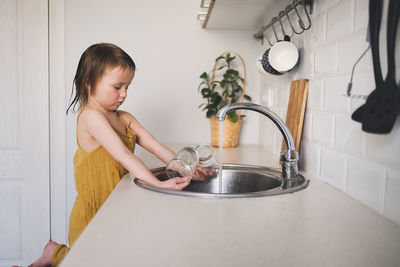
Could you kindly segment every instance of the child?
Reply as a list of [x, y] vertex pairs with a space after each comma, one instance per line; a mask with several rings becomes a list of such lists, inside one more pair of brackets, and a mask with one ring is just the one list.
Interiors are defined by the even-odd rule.
[[[128, 172], [144, 182], [151, 185], [176, 190], [181, 190], [191, 182], [186, 178], [175, 178], [162, 182], [157, 179], [138, 157], [133, 154], [135, 143], [137, 143], [166, 163], [174, 156], [174, 152], [162, 145], [129, 113], [117, 110], [127, 97], [127, 90], [135, 74], [135, 64], [129, 55], [113, 44], [102, 43], [90, 46], [81, 56], [74, 80], [75, 88], [75, 96], [67, 111], [74, 108], [79, 103], [79, 114], [77, 120], [77, 138], [78, 148], [74, 157], [74, 171], [76, 187], [78, 194], [71, 212], [68, 237], [71, 246], [97, 212], [123, 176]], [[57, 265], [70, 249], [64, 245], [50, 241], [46, 246], [41, 257], [30, 266], [44, 266]], [[216, 174], [197, 168], [193, 179], [204, 180], [207, 176]]]

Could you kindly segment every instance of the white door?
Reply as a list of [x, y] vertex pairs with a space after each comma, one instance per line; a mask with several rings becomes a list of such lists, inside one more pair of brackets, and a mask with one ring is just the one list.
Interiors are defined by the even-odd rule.
[[0, 266], [9, 266], [13, 264], [27, 264], [41, 255], [43, 247], [49, 239], [50, 235], [49, 218], [49, 116], [48, 85], [48, 8], [47, 0], [0, 0], [0, 151]]

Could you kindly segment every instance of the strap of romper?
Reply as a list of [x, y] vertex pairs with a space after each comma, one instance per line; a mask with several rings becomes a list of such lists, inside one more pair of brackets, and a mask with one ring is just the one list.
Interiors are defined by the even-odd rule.
[[131, 129], [126, 121], [121, 114], [117, 111], [116, 111], [119, 117], [121, 118], [125, 125], [126, 129], [126, 131], [127, 135], [129, 131], [133, 132], [133, 130]]

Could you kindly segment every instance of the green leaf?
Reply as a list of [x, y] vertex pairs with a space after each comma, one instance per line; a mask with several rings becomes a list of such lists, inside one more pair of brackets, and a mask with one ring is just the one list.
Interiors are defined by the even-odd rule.
[[252, 100], [251, 97], [245, 94], [244, 97], [246, 100], [251, 101]]
[[211, 116], [216, 114], [216, 110], [214, 109], [209, 109], [206, 113], [206, 117], [208, 118], [212, 117]]
[[228, 112], [227, 114], [229, 121], [233, 122], [234, 123], [238, 121], [238, 116], [236, 112], [234, 111], [230, 111], [232, 112]]
[[218, 95], [215, 100], [215, 104], [218, 106], [221, 102], [222, 101], [222, 97], [219, 95]]
[[211, 90], [208, 88], [203, 88], [201, 91], [202, 96], [205, 98], [209, 97], [211, 93]]
[[231, 57], [229, 53], [226, 59], [227, 62], [229, 63], [233, 61], [236, 57], [235, 56]]
[[200, 78], [204, 79], [208, 79], [208, 74], [205, 72], [203, 72], [200, 76]]
[[220, 81], [220, 85], [223, 89], [224, 88], [226, 84], [226, 80], [224, 79]]
[[217, 70], [220, 70], [226, 67], [227, 67], [227, 65], [223, 65], [219, 67], [218, 66]]

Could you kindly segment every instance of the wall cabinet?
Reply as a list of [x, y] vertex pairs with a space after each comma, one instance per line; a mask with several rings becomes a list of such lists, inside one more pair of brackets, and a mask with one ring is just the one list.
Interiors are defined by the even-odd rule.
[[289, 0], [216, 0], [206, 0], [201, 2], [200, 12], [198, 17], [202, 22], [202, 27], [206, 29], [242, 30], [255, 31], [259, 30], [263, 26], [265, 15], [273, 14], [282, 9], [292, 2]]

